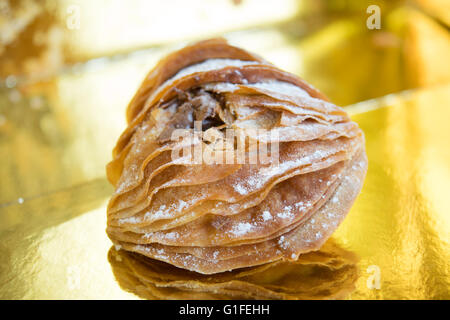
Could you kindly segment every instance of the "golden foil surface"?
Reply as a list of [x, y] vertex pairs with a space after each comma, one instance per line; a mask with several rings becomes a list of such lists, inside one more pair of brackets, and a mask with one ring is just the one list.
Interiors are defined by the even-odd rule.
[[[125, 107], [145, 74], [165, 53], [193, 39], [223, 34], [233, 42], [258, 53], [282, 68], [300, 75], [345, 108], [365, 132], [369, 167], [364, 187], [350, 213], [334, 235], [332, 240], [342, 249], [358, 257], [356, 277], [349, 276], [353, 289], [344, 297], [352, 299], [450, 299], [450, 125], [450, 37], [448, 31], [449, 13], [439, 1], [415, 1], [406, 5], [401, 1], [374, 1], [381, 7], [382, 25], [380, 30], [369, 30], [366, 26], [368, 1], [265, 1], [258, 8], [255, 1], [211, 1], [207, 7], [192, 5], [185, 14], [183, 34], [174, 26], [165, 29], [164, 22], [135, 16], [148, 6], [155, 12], [170, 12], [155, 2], [147, 1], [123, 7], [108, 7], [99, 20], [96, 14], [104, 4], [90, 1], [49, 1], [43, 4], [30, 0], [17, 2], [20, 6], [0, 9], [0, 299], [125, 299], [148, 298], [139, 287], [130, 287], [136, 280], [125, 282], [120, 264], [111, 264], [107, 254], [115, 251], [106, 235], [106, 203], [112, 191], [105, 177], [104, 165], [110, 160], [113, 145], [125, 125]], [[323, 284], [325, 292], [339, 289], [339, 273], [330, 272]], [[77, 30], [73, 16], [79, 8], [82, 18]], [[227, 11], [227, 18], [219, 23], [214, 16]], [[287, 283], [279, 279], [264, 279], [266, 284]], [[182, 297], [204, 297], [184, 291]], [[166, 297], [180, 297], [171, 291]], [[173, 13], [174, 22], [181, 13]]]

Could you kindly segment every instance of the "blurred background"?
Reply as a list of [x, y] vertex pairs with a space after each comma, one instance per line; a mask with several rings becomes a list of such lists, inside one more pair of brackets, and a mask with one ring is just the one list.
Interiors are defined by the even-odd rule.
[[[374, 263], [385, 267], [390, 290], [371, 291], [365, 287], [365, 278], [361, 278], [354, 298], [449, 298], [449, 262], [450, 207], [445, 194], [450, 188], [449, 128], [450, 110], [450, 0], [393, 0], [389, 1], [341, 0], [82, 0], [0, 0], [0, 231], [2, 260], [0, 264], [1, 297], [53, 297], [45, 272], [35, 266], [56, 263], [51, 253], [59, 246], [42, 247], [42, 234], [90, 211], [102, 233], [101, 240], [90, 231], [85, 237], [109, 246], [103, 231], [104, 205], [112, 191], [105, 177], [105, 165], [111, 158], [111, 151], [118, 137], [125, 127], [125, 108], [144, 77], [156, 62], [167, 53], [192, 41], [219, 36], [225, 37], [232, 43], [257, 53], [281, 68], [299, 75], [324, 93], [336, 104], [345, 107], [366, 133], [370, 167], [365, 187], [352, 212], [352, 218], [340, 228], [337, 236], [343, 244], [363, 255], [362, 268]], [[65, 291], [64, 297], [97, 297], [82, 285], [78, 291]], [[42, 276], [32, 291], [24, 279], [32, 274]], [[38, 256], [30, 255], [31, 248], [41, 248], [45, 253]], [[373, 13], [379, 9], [379, 25], [374, 27]], [[73, 239], [61, 247], [75, 247], [81, 244]], [[55, 264], [52, 273], [66, 272]], [[55, 239], [67, 238], [59, 230]]]

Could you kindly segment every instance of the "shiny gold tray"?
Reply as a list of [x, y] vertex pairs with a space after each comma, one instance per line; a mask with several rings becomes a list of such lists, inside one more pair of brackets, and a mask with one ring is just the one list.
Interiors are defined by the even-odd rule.
[[[185, 14], [199, 17], [199, 24], [177, 37], [172, 30], [127, 36], [139, 27], [149, 27], [147, 19], [131, 22], [140, 8], [131, 6], [121, 15], [123, 30], [119, 35], [96, 42], [94, 35], [101, 34], [100, 22], [89, 16], [100, 9], [91, 1], [61, 1], [55, 8], [47, 4], [42, 8], [33, 1], [22, 1], [25, 17], [41, 17], [24, 29], [14, 46], [1, 34], [3, 45], [0, 49], [0, 261], [0, 299], [125, 299], [148, 298], [226, 298], [226, 295], [206, 296], [197, 292], [161, 290], [147, 271], [157, 266], [116, 251], [106, 235], [106, 203], [113, 189], [105, 179], [104, 166], [110, 159], [113, 145], [125, 125], [125, 107], [143, 77], [159, 58], [169, 51], [194, 38], [224, 35], [233, 42], [260, 54], [281, 67], [298, 74], [327, 94], [336, 104], [343, 105], [365, 132], [369, 167], [364, 187], [353, 208], [328, 245], [333, 245], [332, 257], [321, 264], [312, 258], [315, 264], [311, 268], [297, 267], [286, 271], [283, 278], [242, 278], [241, 281], [263, 283], [267, 286], [295, 286], [302, 294], [298, 298], [401, 299], [450, 299], [450, 124], [450, 81], [448, 16], [441, 12], [438, 1], [417, 1], [411, 6], [400, 1], [380, 2], [383, 17], [381, 30], [369, 30], [366, 26], [366, 2], [340, 7], [337, 1], [303, 1], [282, 1], [284, 8], [266, 3], [248, 22], [244, 15], [252, 10], [255, 2], [243, 0], [241, 4], [230, 1], [216, 1], [211, 5], [218, 14], [229, 9], [230, 21], [215, 25], [213, 17], [204, 16], [210, 8], [201, 7]], [[79, 29], [68, 28], [67, 21], [80, 7], [83, 19]], [[44, 33], [44, 48], [30, 45], [28, 35]], [[12, 54], [19, 48], [28, 48], [31, 56]], [[9, 25], [6, 16], [0, 16], [0, 26]], [[105, 13], [118, 14], [122, 8], [110, 9]], [[301, 285], [289, 278], [293, 276], [304, 280]], [[205, 22], [213, 24], [209, 31], [205, 29]], [[183, 279], [197, 276], [182, 274]], [[72, 3], [78, 6], [68, 11]]]

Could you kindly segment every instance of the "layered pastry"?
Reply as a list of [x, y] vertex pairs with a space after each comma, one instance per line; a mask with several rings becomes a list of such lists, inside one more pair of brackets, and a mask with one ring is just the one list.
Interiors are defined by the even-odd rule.
[[166, 57], [148, 74], [127, 108], [128, 125], [113, 151], [113, 159], [107, 166], [107, 177], [116, 189], [108, 205], [107, 233], [116, 247], [202, 274], [211, 274], [275, 262], [296, 261], [302, 254], [319, 249], [343, 220], [361, 189], [367, 168], [363, 134], [356, 123], [352, 122], [344, 110], [329, 102], [326, 97], [297, 76], [283, 71], [256, 55], [231, 45], [222, 39], [212, 39], [188, 46]]
[[175, 267], [164, 262], [148, 258], [142, 255], [122, 250], [117, 251], [113, 246], [110, 250], [108, 256], [115, 277], [122, 288], [145, 299], [174, 299], [178, 300], [207, 299], [259, 299], [307, 300], [338, 299], [346, 298], [355, 288], [355, 283], [358, 277], [357, 259], [354, 254], [340, 247], [330, 239], [319, 250], [301, 255], [297, 261], [287, 261], [279, 260], [259, 266], [244, 268], [212, 275], [205, 275]]

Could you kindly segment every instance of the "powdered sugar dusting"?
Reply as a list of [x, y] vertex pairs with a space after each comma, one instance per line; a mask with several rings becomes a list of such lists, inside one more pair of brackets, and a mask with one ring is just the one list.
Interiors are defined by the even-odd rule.
[[273, 218], [270, 212], [266, 210], [266, 212], [265, 210], [262, 214], [263, 221], [267, 221], [273, 219]]
[[243, 195], [248, 193], [248, 190], [241, 184], [237, 184], [233, 185], [234, 190], [240, 194]]
[[241, 236], [247, 233], [253, 229], [253, 225], [249, 223], [245, 222], [247, 223], [240, 223], [233, 227], [232, 231], [231, 231], [234, 235], [239, 236]]
[[285, 236], [281, 236], [278, 241], [278, 245], [283, 249], [287, 249], [289, 245], [285, 238]]
[[166, 233], [164, 236], [164, 238], [171, 240], [174, 240], [178, 238], [179, 236], [179, 234], [175, 232], [168, 232], [170, 233]]
[[133, 217], [123, 218], [119, 219], [118, 222], [120, 224], [129, 223], [133, 224], [142, 222], [142, 219], [139, 217], [131, 216]]
[[187, 202], [180, 199], [178, 202], [173, 204], [168, 207], [166, 205], [162, 205], [158, 208], [156, 212], [149, 211], [145, 213], [144, 218], [145, 216], [145, 220], [166, 219], [167, 219], [172, 217], [174, 213], [178, 213], [183, 211], [184, 209], [188, 207], [190, 203]]
[[248, 86], [266, 90], [283, 94], [291, 96], [308, 97], [310, 97], [308, 93], [304, 90], [293, 84], [286, 82], [274, 80], [269, 80], [271, 81], [266, 81], [252, 84], [248, 85]]
[[292, 207], [293, 206], [286, 206], [281, 213], [278, 213], [277, 216], [282, 219], [286, 219], [293, 218]]
[[225, 92], [233, 92], [238, 89], [239, 89], [239, 86], [231, 83], [217, 82], [219, 83], [211, 83], [203, 85], [202, 87], [206, 90], [222, 93]]
[[326, 157], [331, 153], [324, 150], [316, 150], [313, 154], [296, 159], [285, 161], [278, 165], [273, 165], [259, 169], [259, 171], [252, 176], [248, 177], [245, 181], [241, 181], [233, 185], [235, 191], [242, 195], [248, 194], [251, 190], [256, 190], [262, 187], [270, 180], [277, 176], [281, 175], [288, 170], [293, 169], [302, 165], [305, 165], [318, 160]]

